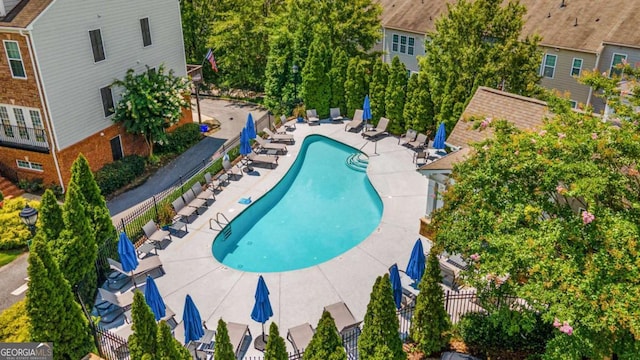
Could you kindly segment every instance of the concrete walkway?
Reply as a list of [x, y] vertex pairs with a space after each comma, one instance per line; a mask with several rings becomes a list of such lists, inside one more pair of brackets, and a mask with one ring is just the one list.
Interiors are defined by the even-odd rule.
[[[427, 188], [427, 179], [416, 172], [412, 151], [397, 144], [397, 138], [387, 137], [379, 140], [377, 146], [364, 140], [359, 134], [344, 132], [344, 125], [322, 123], [319, 127], [299, 124], [294, 132], [296, 144], [288, 147], [288, 154], [280, 157], [278, 168], [272, 169], [256, 168], [258, 176], [245, 175], [237, 181], [232, 181], [217, 197], [217, 201], [189, 227], [189, 233], [182, 239], [177, 238], [163, 250], [158, 251], [167, 273], [155, 280], [166, 304], [176, 312], [176, 319], [181, 322], [185, 296], [189, 293], [199, 309], [202, 318], [211, 328], [215, 328], [218, 319], [222, 317], [225, 321], [248, 324], [255, 340], [261, 333], [261, 325], [252, 320], [250, 316], [254, 302], [254, 294], [259, 274], [239, 271], [219, 263], [212, 255], [212, 242], [218, 232], [209, 228], [209, 220], [221, 211], [230, 221], [247, 207], [238, 203], [239, 198], [250, 197], [256, 201], [274, 186], [290, 168], [298, 153], [305, 137], [310, 134], [322, 134], [360, 149], [371, 156], [367, 173], [373, 185], [382, 199], [384, 207], [382, 219], [377, 229], [357, 246], [329, 261], [302, 270], [262, 274], [269, 288], [274, 315], [266, 324], [266, 329], [273, 320], [279, 325], [281, 335], [285, 336], [288, 328], [307, 322], [315, 327], [325, 306], [341, 301], [345, 302], [359, 321], [363, 319], [373, 284], [377, 276], [385, 274], [394, 262], [403, 270], [406, 266], [414, 243], [419, 237], [419, 218], [425, 213]], [[263, 355], [251, 347], [246, 356]], [[430, 248], [429, 240], [422, 239], [426, 251]], [[287, 342], [288, 351], [293, 351], [292, 346]]]

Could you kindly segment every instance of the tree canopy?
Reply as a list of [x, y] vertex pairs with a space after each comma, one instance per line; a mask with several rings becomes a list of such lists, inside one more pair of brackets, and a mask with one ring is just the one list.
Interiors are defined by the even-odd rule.
[[264, 356], [264, 360], [288, 360], [288, 356], [284, 339], [280, 336], [278, 328], [275, 322], [272, 322], [269, 328], [269, 334], [268, 339], [265, 350]]
[[312, 339], [304, 353], [303, 358], [305, 360], [346, 360], [347, 358], [345, 350], [342, 345], [342, 340], [336, 327], [335, 322], [330, 313], [324, 310]]

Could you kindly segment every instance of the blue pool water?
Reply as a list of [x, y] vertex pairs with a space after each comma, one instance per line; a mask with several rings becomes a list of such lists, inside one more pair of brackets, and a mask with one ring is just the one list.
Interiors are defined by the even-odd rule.
[[230, 223], [231, 235], [224, 231], [217, 235], [212, 246], [213, 254], [218, 261], [234, 269], [251, 272], [276, 272], [294, 270], [309, 267], [330, 260], [357, 245], [375, 230], [381, 219], [383, 207], [381, 199], [370, 183], [365, 172], [352, 169], [345, 163], [349, 156], [360, 151], [321, 135], [312, 135], [305, 138], [299, 154], [291, 168], [279, 183], [266, 194], [248, 207]]

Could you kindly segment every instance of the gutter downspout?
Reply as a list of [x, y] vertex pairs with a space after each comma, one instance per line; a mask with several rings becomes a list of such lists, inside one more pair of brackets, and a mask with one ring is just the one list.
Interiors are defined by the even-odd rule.
[[[595, 70], [599, 72], [599, 63], [601, 54], [603, 50], [603, 45], [601, 45], [596, 53], [596, 57], [595, 64], [594, 66]], [[591, 87], [589, 87], [589, 92], [587, 102], [587, 106], [591, 106], [591, 101], [593, 93], [593, 88]]]
[[50, 131], [49, 132], [50, 141], [52, 146], [51, 152], [54, 162], [60, 185], [64, 194], [65, 191], [65, 187], [57, 157], [57, 140], [55, 136], [55, 129], [51, 119], [48, 100], [44, 95], [44, 85], [42, 82], [42, 76], [36, 52], [31, 41], [31, 33], [28, 29], [26, 35], [23, 29], [20, 29], [19, 34], [25, 38], [31, 59], [32, 66], [35, 70], [37, 86], [43, 111], [44, 118]]

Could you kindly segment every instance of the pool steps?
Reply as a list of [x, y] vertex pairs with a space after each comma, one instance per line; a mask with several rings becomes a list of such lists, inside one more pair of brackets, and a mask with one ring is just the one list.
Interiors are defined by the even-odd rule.
[[366, 172], [366, 169], [368, 165], [368, 156], [362, 153], [354, 153], [350, 155], [349, 155], [346, 160], [346, 165], [352, 169], [357, 171]]
[[[210, 218], [209, 221], [209, 226], [211, 230], [221, 231], [223, 234], [225, 240], [229, 238], [232, 234], [232, 226], [226, 226], [230, 224], [230, 223], [226, 216], [222, 213], [218, 212], [215, 217], [216, 218]], [[214, 222], [218, 225], [219, 229], [215, 228], [215, 230], [212, 224]], [[221, 221], [220, 217], [220, 215], [224, 221], [225, 222]]]

